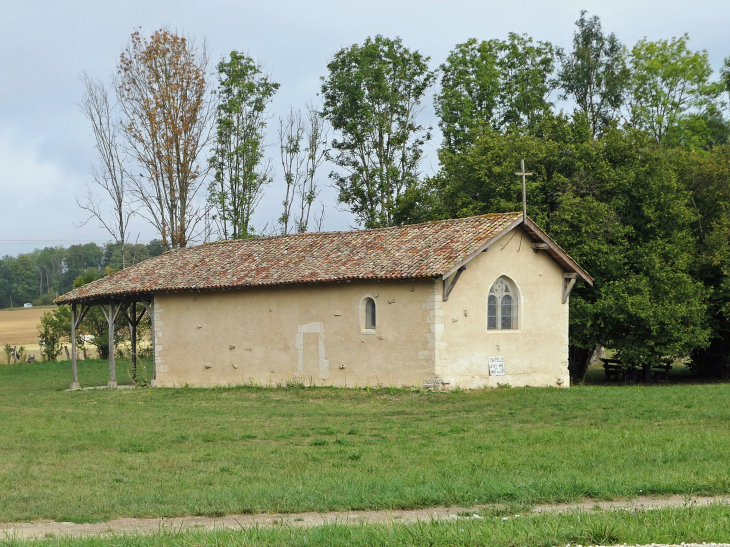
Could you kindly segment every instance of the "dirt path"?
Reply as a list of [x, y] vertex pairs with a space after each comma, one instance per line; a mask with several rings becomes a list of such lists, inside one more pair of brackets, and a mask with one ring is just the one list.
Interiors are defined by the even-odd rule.
[[[411, 522], [435, 519], [458, 518], [466, 512], [476, 513], [480, 509], [491, 506], [476, 506], [471, 508], [453, 507], [442, 507], [412, 510], [354, 511], [344, 512], [281, 514], [231, 515], [218, 518], [206, 517], [148, 518], [121, 518], [102, 523], [83, 524], [49, 521], [40, 521], [29, 523], [0, 523], [0, 537], [8, 536], [20, 539], [29, 538], [41, 538], [54, 535], [81, 536], [156, 532], [160, 530], [182, 530], [194, 528], [224, 528], [237, 529], [241, 527], [286, 525], [308, 527], [329, 523], [360, 523]], [[730, 496], [688, 498], [683, 496], [674, 496], [669, 498], [639, 498], [625, 501], [603, 502], [591, 501], [573, 504], [538, 505], [533, 508], [533, 513], [560, 512], [579, 510], [588, 511], [596, 509], [604, 510], [641, 508], [646, 509], [681, 506], [690, 503], [694, 505], [705, 505], [719, 502], [730, 503]]]

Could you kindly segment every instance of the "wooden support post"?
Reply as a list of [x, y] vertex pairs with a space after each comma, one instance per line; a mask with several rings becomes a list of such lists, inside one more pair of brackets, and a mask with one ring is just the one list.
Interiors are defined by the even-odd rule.
[[132, 306], [132, 320], [128, 322], [130, 329], [131, 357], [131, 364], [133, 377], [136, 382], [137, 376], [137, 326], [138, 322], [136, 309], [137, 303], [133, 301]]
[[109, 353], [110, 380], [107, 386], [109, 388], [116, 388], [117, 386], [116, 376], [115, 355], [114, 339], [115, 331], [115, 324], [122, 308], [121, 304], [116, 306], [116, 308], [113, 300], [111, 300], [108, 307], [108, 311], [102, 307], [104, 314], [108, 321]]
[[115, 358], [115, 343], [114, 345], [115, 330], [114, 303], [112, 300], [109, 305], [108, 328], [108, 332], [109, 346], [108, 344], [109, 357], [108, 355], [110, 370], [110, 380], [107, 387], [110, 388], [117, 388]]
[[137, 384], [138, 380], [138, 376], [137, 331], [138, 326], [144, 316], [146, 310], [146, 306], [138, 316], [137, 314], [137, 302], [135, 301], [130, 305], [128, 305], [122, 310], [127, 320], [130, 331], [131, 355], [132, 375], [134, 384]]
[[154, 295], [149, 302], [143, 301], [142, 303], [150, 318], [151, 328], [151, 334], [153, 349], [152, 356], [153, 354], [153, 377], [151, 383], [150, 382], [151, 388], [155, 386], [157, 367], [157, 365], [155, 327], [154, 304]]
[[79, 389], [80, 385], [78, 381], [77, 370], [77, 337], [76, 333], [77, 321], [77, 304], [73, 303], [71, 307], [71, 339], [72, 353], [71, 357], [72, 365], [72, 381], [70, 389]]

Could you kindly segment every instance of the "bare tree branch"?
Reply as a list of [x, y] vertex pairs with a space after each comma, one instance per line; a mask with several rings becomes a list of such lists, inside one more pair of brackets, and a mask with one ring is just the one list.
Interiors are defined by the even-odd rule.
[[[282, 203], [284, 211], [279, 221], [283, 235], [293, 231], [302, 233], [308, 230], [312, 206], [320, 192], [316, 182], [316, 171], [326, 159], [327, 152], [328, 132], [325, 122], [313, 106], [307, 105], [306, 119], [302, 119], [301, 113], [292, 109], [286, 119], [280, 119], [279, 132], [281, 159], [286, 185], [285, 199]], [[324, 213], [323, 211], [317, 224], [320, 229]]]
[[[134, 213], [130, 207], [128, 187], [129, 179], [125, 170], [124, 160], [119, 141], [119, 128], [114, 119], [114, 106], [110, 104], [108, 89], [100, 82], [94, 80], [83, 72], [81, 79], [85, 87], [85, 91], [80, 107], [82, 111], [91, 124], [99, 163], [90, 169], [95, 186], [99, 188], [103, 197], [96, 195], [88, 185], [87, 194], [80, 200], [76, 200], [79, 207], [90, 215], [80, 226], [84, 225], [93, 219], [97, 220], [100, 227], [106, 230], [121, 248], [122, 268], [126, 268], [125, 249], [129, 222]], [[111, 202], [109, 206], [105, 206], [102, 201], [108, 198]]]

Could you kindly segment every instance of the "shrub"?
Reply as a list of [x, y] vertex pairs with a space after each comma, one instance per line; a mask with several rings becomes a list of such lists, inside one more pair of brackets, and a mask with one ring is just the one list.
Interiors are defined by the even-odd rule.
[[57, 296], [54, 292], [48, 292], [31, 301], [34, 306], [48, 306], [53, 305], [54, 301]]
[[45, 361], [55, 361], [63, 349], [61, 339], [70, 337], [71, 323], [70, 309], [66, 306], [61, 306], [53, 310], [45, 313], [41, 318], [38, 327], [40, 350]]

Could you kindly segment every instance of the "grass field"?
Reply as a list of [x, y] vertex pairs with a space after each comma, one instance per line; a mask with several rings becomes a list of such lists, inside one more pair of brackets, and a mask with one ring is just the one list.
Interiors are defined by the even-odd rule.
[[[416, 507], [501, 502], [527, 506], [532, 503], [625, 498], [641, 495], [730, 493], [730, 384], [514, 389], [443, 393], [390, 390], [228, 388], [224, 389], [158, 389], [65, 391], [71, 379], [68, 362], [0, 366], [0, 522], [46, 518], [82, 522], [125, 516], [218, 515], [234, 513]], [[106, 361], [80, 362], [81, 386], [105, 385], [109, 376]], [[120, 359], [117, 378], [125, 381], [127, 364]]]
[[718, 504], [706, 507], [690, 507], [647, 511], [573, 512], [567, 514], [515, 515], [504, 516], [485, 514], [482, 519], [462, 519], [446, 522], [424, 522], [416, 524], [350, 525], [325, 525], [307, 529], [284, 525], [278, 527], [212, 531], [162, 532], [155, 534], [84, 538], [49, 537], [44, 540], [26, 542], [0, 537], [0, 545], [7, 547], [38, 545], [56, 545], [60, 547], [138, 547], [190, 545], [223, 547], [252, 546], [362, 547], [375, 545], [453, 547], [479, 546], [500, 547], [544, 547], [557, 545], [676, 544], [683, 542], [726, 542], [730, 536], [730, 506]]

